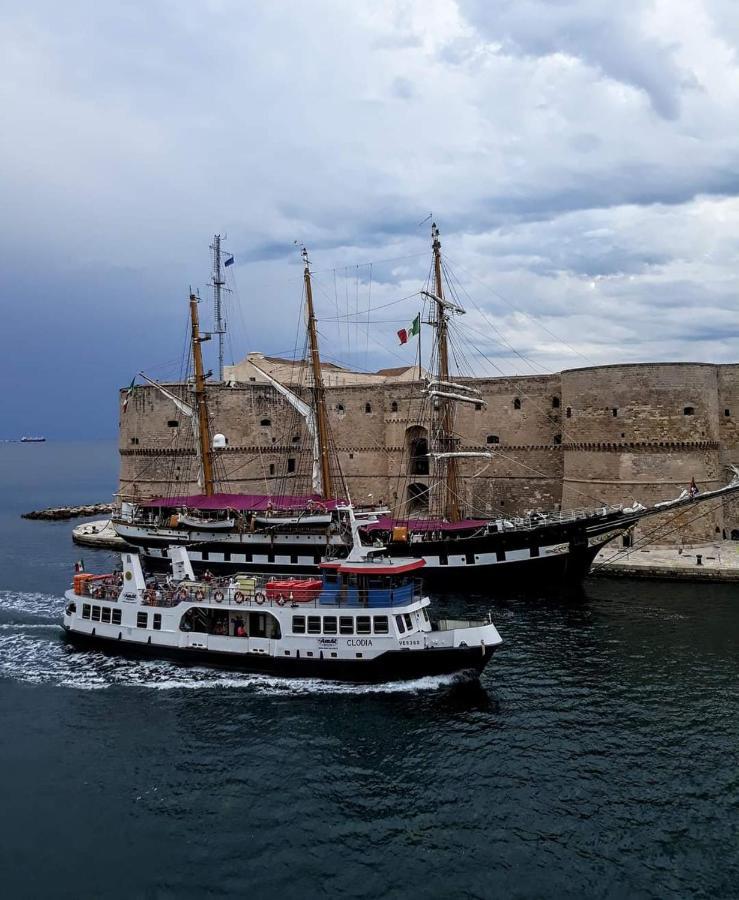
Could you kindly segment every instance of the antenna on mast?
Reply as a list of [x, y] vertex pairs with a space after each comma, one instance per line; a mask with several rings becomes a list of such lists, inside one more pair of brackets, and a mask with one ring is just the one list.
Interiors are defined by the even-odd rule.
[[223, 275], [222, 261], [221, 240], [220, 234], [216, 234], [210, 247], [213, 258], [212, 284], [214, 295], [214, 319], [215, 327], [214, 332], [218, 337], [218, 381], [223, 382], [224, 352], [224, 339], [226, 328], [223, 318], [222, 293], [225, 283]]

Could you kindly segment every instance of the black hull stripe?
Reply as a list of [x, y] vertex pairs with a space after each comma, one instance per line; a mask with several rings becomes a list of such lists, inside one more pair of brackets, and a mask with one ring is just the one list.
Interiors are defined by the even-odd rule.
[[466, 672], [477, 676], [489, 661], [495, 648], [487, 647], [484, 653], [478, 648], [467, 648], [389, 651], [374, 659], [352, 660], [284, 657], [255, 654], [235, 654], [186, 648], [174, 648], [120, 641], [97, 635], [83, 634], [69, 630], [65, 632], [67, 639], [76, 646], [86, 649], [95, 649], [132, 658], [167, 658], [184, 665], [202, 665], [257, 674], [264, 674], [290, 678], [300, 677], [357, 683], [379, 683]]

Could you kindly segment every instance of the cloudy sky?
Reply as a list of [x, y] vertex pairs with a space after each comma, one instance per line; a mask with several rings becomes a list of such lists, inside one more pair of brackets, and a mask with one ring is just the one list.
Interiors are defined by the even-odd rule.
[[441, 226], [444, 252], [469, 311], [465, 324], [473, 368], [522, 374], [606, 362], [653, 360], [735, 361], [739, 355], [737, 295], [739, 215], [739, 20], [733, 0], [440, 0], [270, 2], [233, 0], [5, 3], [0, 24], [2, 130], [0, 134], [0, 280], [3, 316], [1, 438], [36, 430], [57, 438], [114, 436], [118, 417], [117, 389], [141, 369], [163, 380], [179, 374], [190, 284], [207, 297], [210, 236], [221, 231], [238, 263], [230, 269], [228, 356], [240, 358], [249, 350], [288, 354], [296, 345], [302, 284], [296, 241], [310, 247], [325, 356], [348, 365], [376, 367], [410, 361], [414, 350], [397, 346], [395, 331], [414, 317], [429, 261], [429, 212]]

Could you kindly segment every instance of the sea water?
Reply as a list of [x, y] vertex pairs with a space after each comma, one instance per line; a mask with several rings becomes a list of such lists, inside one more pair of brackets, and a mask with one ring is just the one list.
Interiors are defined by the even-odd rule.
[[105, 501], [116, 487], [117, 461], [114, 444], [0, 444], [0, 866], [3, 897], [311, 897], [729, 897], [738, 894], [739, 592], [735, 587], [594, 580], [578, 591], [519, 595], [490, 586], [487, 594], [438, 596], [437, 609], [453, 616], [491, 612], [505, 643], [477, 684], [450, 678], [366, 687], [235, 674], [156, 661], [138, 662], [72, 650], [63, 642], [59, 622], [74, 561], [83, 556], [88, 570], [112, 568], [115, 554], [73, 547], [70, 523], [21, 520], [19, 513], [49, 505]]

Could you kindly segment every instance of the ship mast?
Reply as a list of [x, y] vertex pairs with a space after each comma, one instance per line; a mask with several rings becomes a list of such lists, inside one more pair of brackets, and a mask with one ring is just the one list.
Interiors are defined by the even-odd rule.
[[221, 236], [217, 233], [213, 239], [213, 243], [210, 248], [213, 254], [213, 262], [212, 283], [214, 294], [214, 310], [215, 332], [218, 336], [218, 381], [223, 382], [224, 350], [224, 342], [225, 328], [222, 313], [222, 291], [224, 283], [221, 259]]
[[302, 256], [304, 264], [304, 280], [305, 284], [310, 351], [313, 381], [313, 387], [314, 407], [318, 437], [318, 445], [320, 456], [321, 482], [321, 494], [323, 499], [332, 499], [333, 492], [330, 465], [330, 454], [328, 421], [318, 342], [308, 255], [305, 246], [302, 250]]
[[199, 328], [198, 299], [192, 292], [189, 297], [192, 335], [192, 347], [195, 381], [195, 407], [197, 412], [198, 434], [202, 471], [203, 489], [205, 496], [212, 496], [214, 492], [212, 446], [211, 442], [207, 408], [205, 379], [202, 356], [201, 343], [210, 339], [210, 335], [201, 336]]
[[[437, 422], [439, 451], [443, 454], [451, 454], [445, 457], [445, 478], [443, 504], [443, 516], [450, 522], [458, 522], [461, 518], [459, 503], [459, 478], [456, 458], [452, 455], [455, 451], [457, 442], [453, 432], [453, 400], [439, 397], [439, 414]], [[437, 378], [442, 384], [449, 383], [448, 336], [448, 316], [444, 299], [442, 274], [440, 233], [436, 224], [432, 222], [432, 244], [434, 259], [435, 293], [436, 314], [435, 319], [437, 351]]]

